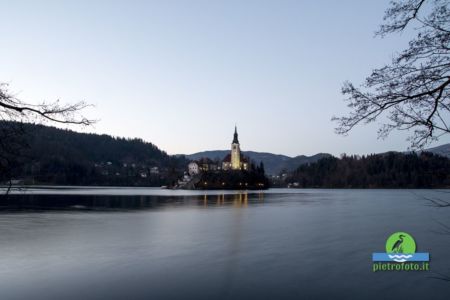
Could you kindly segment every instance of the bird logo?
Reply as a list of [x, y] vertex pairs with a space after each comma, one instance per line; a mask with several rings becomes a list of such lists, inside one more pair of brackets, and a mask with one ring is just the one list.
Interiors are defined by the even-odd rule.
[[[376, 252], [372, 253], [372, 261], [375, 262], [373, 266], [375, 272], [379, 270], [394, 270], [392, 266], [388, 264], [393, 262], [401, 264], [395, 264], [395, 270], [429, 270], [429, 263], [430, 256], [428, 252], [416, 252], [416, 244], [414, 238], [409, 234], [405, 232], [396, 232], [391, 234], [387, 240], [385, 246], [386, 252]], [[418, 265], [417, 262], [425, 263], [422, 265]], [[407, 264], [403, 264], [404, 262], [408, 262]]]
[[391, 259], [396, 262], [404, 262], [413, 256], [416, 250], [416, 246], [415, 242], [413, 238], [410, 234], [403, 232], [396, 232], [389, 237], [386, 242], [386, 252]]
[[391, 249], [393, 253], [403, 253], [403, 249], [402, 245], [404, 240], [404, 235], [402, 234], [400, 234], [398, 239], [394, 244]]

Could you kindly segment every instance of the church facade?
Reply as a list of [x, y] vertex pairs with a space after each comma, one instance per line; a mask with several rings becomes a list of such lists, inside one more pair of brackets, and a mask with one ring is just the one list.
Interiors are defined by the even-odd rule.
[[223, 159], [222, 164], [222, 169], [225, 170], [248, 170], [249, 168], [249, 162], [247, 158], [241, 153], [239, 140], [238, 139], [237, 127], [235, 125], [235, 130], [232, 143], [231, 144], [231, 152]]

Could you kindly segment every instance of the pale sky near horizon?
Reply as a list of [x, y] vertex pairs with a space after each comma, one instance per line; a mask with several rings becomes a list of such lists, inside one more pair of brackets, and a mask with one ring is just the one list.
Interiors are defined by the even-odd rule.
[[[346, 137], [335, 135], [331, 116], [345, 114], [348, 110], [340, 92], [343, 81], [349, 80], [359, 85], [374, 68], [389, 62], [393, 55], [405, 47], [410, 33], [383, 38], [373, 38], [388, 5], [389, 0], [241, 1], [0, 1], [2, 16], [0, 23], [0, 82], [7, 82], [20, 99], [33, 103], [60, 99], [65, 102], [85, 101], [96, 106], [85, 114], [100, 120], [93, 128], [70, 128], [79, 131], [111, 134], [115, 136], [138, 137], [153, 143], [170, 154], [229, 148], [236, 122], [242, 149], [291, 155], [311, 155], [319, 152], [359, 154], [407, 150], [408, 144], [405, 132], [396, 132], [385, 140], [377, 140], [377, 124], [358, 127]], [[434, 145], [450, 142], [447, 137]]]

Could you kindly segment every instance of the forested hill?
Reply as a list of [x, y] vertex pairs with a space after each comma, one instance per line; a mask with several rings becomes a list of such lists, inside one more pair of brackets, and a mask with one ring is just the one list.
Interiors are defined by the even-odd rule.
[[[0, 184], [12, 178], [18, 183], [34, 184], [83, 185], [150, 186], [170, 185], [180, 178], [189, 162], [184, 156], [171, 156], [152, 144], [139, 139], [118, 138], [107, 135], [88, 134], [39, 125], [21, 124], [23, 134], [15, 135], [12, 140], [4, 137], [3, 128], [18, 127], [18, 123], [0, 122], [0, 144]], [[403, 153], [391, 152], [365, 156], [346, 156], [339, 158], [329, 156], [305, 163], [296, 169], [292, 163], [293, 171], [288, 172], [288, 177], [281, 177], [277, 185], [284, 186], [288, 184], [301, 187], [339, 188], [450, 188], [450, 158], [426, 152], [416, 153]], [[296, 161], [296, 166], [301, 165]], [[9, 152], [3, 151], [9, 148]]]
[[[23, 134], [20, 135], [21, 151], [18, 156], [12, 156], [13, 161], [10, 167], [12, 174], [7, 175], [26, 183], [45, 184], [116, 185], [130, 185], [155, 186], [166, 184], [171, 180], [175, 180], [184, 169], [187, 163], [184, 157], [171, 156], [152, 144], [139, 139], [118, 138], [107, 135], [87, 134], [40, 125], [22, 124]], [[0, 127], [11, 126], [17, 126], [17, 124], [6, 122], [1, 122]], [[6, 175], [3, 171], [0, 180], [4, 182]]]
[[450, 159], [446, 157], [427, 152], [415, 153], [405, 153], [389, 152], [389, 153], [369, 155], [367, 156], [344, 156], [340, 159], [333, 157], [324, 158], [314, 163], [303, 165], [289, 175], [285, 182], [297, 187], [338, 188], [450, 188]]

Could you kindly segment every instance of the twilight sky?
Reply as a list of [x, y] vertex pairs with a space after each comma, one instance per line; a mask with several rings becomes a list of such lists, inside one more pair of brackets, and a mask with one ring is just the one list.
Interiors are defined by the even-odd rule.
[[[409, 33], [381, 39], [374, 37], [388, 4], [388, 0], [242, 1], [170, 1], [4, 1], [0, 0], [2, 15], [0, 19], [0, 82], [7, 82], [20, 99], [33, 103], [59, 99], [66, 102], [86, 101], [96, 106], [85, 114], [100, 120], [94, 127], [74, 130], [140, 138], [153, 143], [169, 153], [192, 153], [197, 151], [229, 148], [236, 122], [242, 149], [293, 155], [327, 152], [337, 155], [344, 152], [361, 154], [406, 149], [405, 132], [395, 133], [385, 140], [377, 140], [376, 125], [358, 127], [348, 137], [336, 136], [331, 116], [344, 114], [347, 110], [339, 89], [346, 79], [360, 84], [372, 69], [389, 62], [393, 54], [406, 46]], [[450, 142], [449, 137], [437, 143]]]

